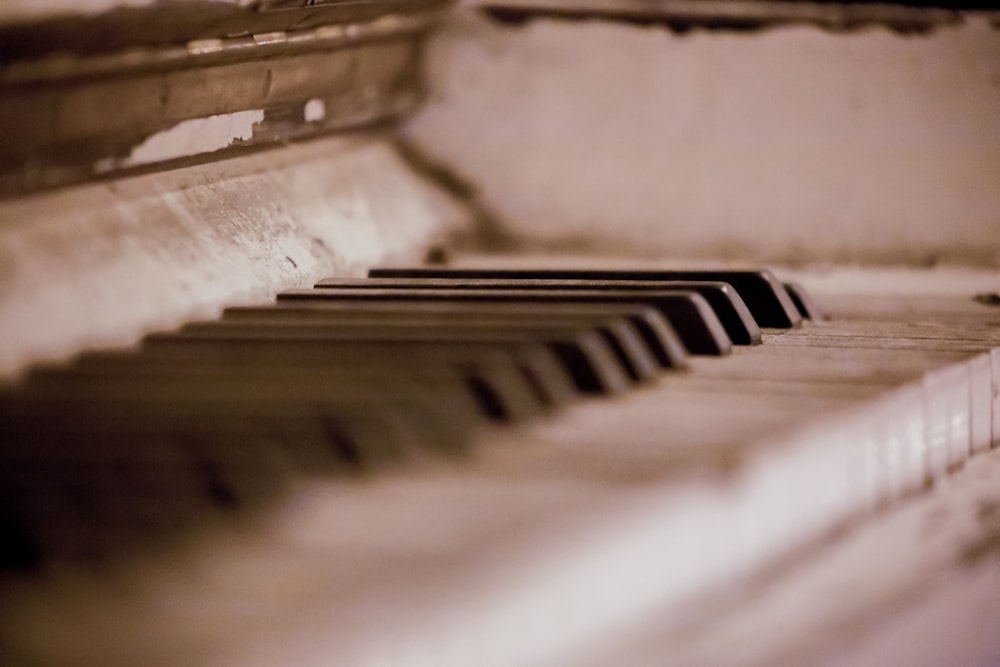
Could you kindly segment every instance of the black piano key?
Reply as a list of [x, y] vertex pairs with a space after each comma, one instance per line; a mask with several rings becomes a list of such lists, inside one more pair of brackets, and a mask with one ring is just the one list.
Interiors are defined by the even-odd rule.
[[[19, 550], [29, 549], [36, 564], [64, 558], [96, 562], [120, 555], [131, 545], [171, 539], [210, 512], [244, 512], [268, 504], [288, 488], [282, 457], [290, 443], [301, 445], [302, 430], [288, 434], [295, 439], [276, 445], [262, 436], [256, 409], [224, 421], [223, 434], [213, 412], [173, 411], [160, 415], [158, 408], [171, 406], [130, 399], [123, 402], [78, 400], [71, 392], [64, 403], [23, 393], [5, 408], [0, 464], [0, 514], [19, 530]], [[367, 469], [372, 450], [360, 447], [354, 431], [350, 440], [344, 437], [329, 446], [339, 459], [339, 468], [354, 471]], [[295, 426], [312, 420], [315, 415], [289, 407], [281, 417], [284, 424]], [[365, 434], [370, 444], [384, 449], [394, 435], [391, 428]], [[377, 415], [351, 410], [348, 419], [371, 419]], [[158, 410], [136, 420], [135, 410], [145, 407]], [[25, 429], [22, 438], [12, 439], [18, 427]], [[359, 422], [332, 426], [357, 429]]]
[[[519, 376], [526, 381], [540, 401], [546, 406], [552, 408], [567, 405], [577, 400], [580, 395], [571, 377], [566, 372], [557, 356], [543, 345], [535, 344], [520, 346], [512, 352], [514, 363], [513, 367], [519, 371]], [[507, 361], [494, 363], [498, 368], [509, 369], [513, 366]], [[482, 365], [477, 361], [476, 366]]]
[[581, 290], [471, 290], [435, 289], [324, 288], [308, 290], [291, 290], [280, 293], [277, 298], [282, 301], [301, 300], [380, 301], [447, 301], [537, 303], [579, 303], [604, 304], [643, 303], [658, 309], [671, 324], [690, 353], [715, 356], [729, 354], [732, 344], [720, 321], [705, 299], [696, 293], [670, 290], [658, 291], [614, 290], [595, 291]]
[[262, 324], [278, 324], [284, 326], [302, 326], [312, 324], [348, 329], [363, 327], [381, 327], [386, 329], [451, 328], [458, 330], [480, 331], [498, 329], [506, 332], [519, 331], [542, 341], [545, 334], [554, 330], [570, 332], [591, 328], [600, 334], [633, 381], [647, 381], [658, 373], [659, 365], [632, 323], [624, 318], [608, 318], [601, 320], [576, 316], [557, 315], [544, 318], [507, 315], [480, 316], [475, 318], [436, 315], [414, 312], [353, 313], [349, 315], [319, 311], [305, 311], [305, 317], [291, 318], [289, 312], [277, 308], [257, 309], [255, 318], [245, 313], [239, 318], [224, 318], [223, 323]]
[[[154, 390], [158, 392], [163, 384], [185, 382], [212, 387], [216, 383], [243, 382], [254, 385], [253, 389], [234, 396], [234, 400], [255, 400], [262, 385], [273, 385], [283, 401], [294, 391], [303, 401], [317, 405], [335, 403], [348, 395], [353, 399], [366, 395], [373, 403], [384, 400], [388, 403], [403, 401], [420, 403], [425, 410], [430, 407], [426, 398], [433, 396], [436, 403], [448, 407], [437, 411], [442, 420], [447, 419], [449, 439], [454, 443], [462, 443], [478, 424], [479, 409], [465, 381], [457, 372], [414, 375], [367, 367], [362, 363], [346, 364], [338, 369], [322, 368], [313, 365], [295, 367], [269, 367], [253, 359], [235, 363], [213, 363], [156, 359], [135, 355], [103, 358], [103, 363], [77, 364], [71, 367], [35, 369], [26, 379], [25, 388], [29, 391], [36, 391], [47, 383], [63, 394], [69, 386], [84, 399], [103, 393], [115, 383], [158, 383]], [[439, 427], [435, 436], [442, 445], [446, 441]]]
[[[409, 415], [429, 425], [426, 435], [434, 445], [462, 445], [479, 422], [479, 409], [465, 380], [456, 369], [424, 367], [418, 374], [413, 367], [374, 367], [363, 359], [345, 360], [337, 367], [319, 364], [314, 360], [296, 365], [269, 363], [253, 355], [236, 355], [220, 358], [191, 355], [190, 347], [185, 356], [168, 358], [139, 354], [100, 355], [66, 368], [38, 368], [27, 377], [23, 389], [29, 393], [49, 386], [48, 393], [65, 396], [67, 390], [83, 400], [106, 395], [120, 384], [145, 384], [143, 399], [159, 395], [166, 389], [165, 399], [181, 403], [189, 397], [178, 398], [185, 385], [197, 385], [191, 393], [219, 390], [205, 401], [213, 405], [218, 397], [224, 401], [216, 407], [224, 413], [240, 408], [238, 402], [271, 401], [283, 405], [293, 399], [307, 405], [338, 407], [346, 401], [354, 404], [363, 399], [376, 406], [380, 401], [409, 409]], [[487, 368], [485, 382], [491, 386], [499, 373]], [[425, 412], [436, 412], [437, 424], [422, 418]], [[517, 369], [506, 364], [506, 375], [517, 375]], [[534, 401], [522, 379], [526, 400]]]
[[[142, 439], [157, 434], [171, 433], [181, 444], [197, 439], [198, 449], [231, 445], [249, 452], [272, 448], [273, 443], [259, 426], [270, 421], [330, 420], [344, 428], [335, 434], [349, 438], [347, 464], [373, 467], [402, 460], [404, 451], [416, 444], [455, 452], [464, 446], [468, 433], [452, 428], [459, 419], [457, 415], [432, 414], [432, 407], [414, 391], [408, 394], [384, 387], [373, 388], [358, 380], [341, 386], [323, 379], [297, 377], [272, 379], [251, 374], [227, 375], [200, 374], [140, 375], [50, 373], [31, 376], [19, 393], [23, 419], [13, 426], [32, 430], [28, 434], [36, 438], [43, 434], [86, 439]], [[331, 444], [344, 448], [342, 440]]]
[[624, 318], [634, 327], [661, 368], [683, 369], [688, 366], [687, 353], [676, 333], [659, 311], [641, 304], [538, 304], [455, 302], [442, 301], [430, 302], [346, 302], [314, 301], [279, 301], [272, 307], [233, 307], [225, 309], [222, 316], [225, 320], [357, 320], [378, 316], [382, 317], [489, 322], [499, 320], [536, 321], [541, 318], [547, 321], [570, 319], [578, 320], [580, 326], [615, 318]]
[[373, 278], [429, 278], [440, 277], [473, 278], [623, 280], [653, 281], [657, 280], [678, 281], [716, 281], [729, 283], [743, 299], [759, 326], [774, 328], [787, 328], [796, 326], [801, 323], [801, 316], [782, 284], [767, 270], [720, 271], [682, 270], [611, 270], [589, 269], [488, 269], [396, 268], [386, 267], [370, 269], [369, 276]]
[[[502, 421], [519, 422], [538, 416], [541, 412], [540, 403], [518, 368], [509, 363], [498, 364], [487, 362], [480, 364], [477, 369], [460, 373], [459, 369], [427, 368], [419, 370], [384, 364], [372, 364], [370, 360], [356, 357], [334, 365], [314, 359], [293, 368], [269, 366], [254, 357], [247, 361], [282, 382], [308, 383], [315, 374], [323, 384], [333, 383], [333, 390], [318, 386], [315, 394], [303, 396], [305, 400], [322, 401], [367, 396], [374, 405], [382, 401], [393, 406], [401, 401], [418, 403], [423, 411], [431, 411], [437, 423], [419, 419], [418, 423], [429, 426], [420, 432], [433, 448], [458, 451], [463, 448], [470, 433], [479, 423], [479, 417]], [[213, 374], [232, 373], [232, 360], [220, 364], [215, 360], [206, 362], [187, 359], [186, 363], [195, 363], [197, 367], [184, 369], [189, 373], [207, 369]], [[442, 372], [454, 370], [454, 377], [450, 377]], [[149, 364], [148, 355], [144, 355], [143, 362]]]
[[[27, 429], [31, 442], [68, 443], [81, 452], [116, 444], [142, 450], [151, 442], [166, 441], [177, 447], [191, 464], [208, 459], [222, 466], [242, 468], [247, 460], [265, 457], [278, 463], [267, 472], [277, 483], [288, 473], [315, 473], [304, 464], [319, 462], [326, 471], [363, 472], [401, 463], [420, 447], [432, 446], [441, 451], [462, 446], [460, 441], [448, 442], [444, 431], [434, 433], [434, 443], [428, 443], [429, 431], [418, 432], [413, 417], [417, 412], [412, 405], [400, 405], [388, 399], [355, 401], [337, 397], [335, 401], [304, 402], [298, 405], [282, 401], [239, 398], [224, 404], [207, 398], [196, 404], [149, 393], [149, 388], [140, 384], [132, 387], [132, 396], [102, 396], [69, 402], [47, 397], [39, 408], [23, 415], [19, 427]], [[58, 423], [38, 423], [39, 419], [52, 418], [52, 408], [59, 408]]]
[[0, 510], [0, 534], [3, 538], [0, 542], [0, 572], [36, 573], [41, 569], [44, 558], [44, 548], [37, 540], [29, 523], [13, 512]]
[[[220, 437], [217, 426], [200, 415], [197, 421], [161, 420], [159, 429], [151, 429], [152, 421], [146, 421], [143, 429], [129, 429], [140, 421], [127, 412], [115, 412], [114, 404], [89, 401], [72, 396], [61, 401], [24, 395], [19, 398], [21, 404], [4, 429], [3, 470], [5, 475], [13, 469], [23, 492], [49, 488], [54, 496], [59, 496], [58, 474], [61, 469], [76, 469], [80, 474], [74, 494], [77, 504], [86, 504], [96, 511], [102, 504], [129, 501], [122, 494], [147, 495], [147, 501], [166, 500], [191, 509], [199, 503], [199, 494], [206, 489], [201, 474], [202, 465], [225, 466], [232, 481], [229, 509], [235, 509], [237, 500], [246, 507], [285, 489], [286, 480], [277, 450], [246, 426], [233, 423], [227, 437]], [[19, 429], [24, 429], [26, 438], [16, 438]], [[135, 402], [116, 407], [130, 408]], [[201, 499], [215, 502], [210, 495]], [[46, 487], [55, 482], [58, 488]]]
[[[403, 365], [393, 348], [374, 349], [370, 346], [329, 345], [321, 341], [297, 340], [215, 340], [195, 341], [170, 334], [154, 334], [147, 337], [138, 353], [111, 351], [85, 352], [75, 359], [73, 369], [85, 371], [90, 369], [119, 371], [160, 372], [179, 366], [193, 366], [200, 369], [212, 369], [248, 365], [264, 370], [272, 369], [278, 372], [306, 368], [345, 377], [379, 378], [387, 382], [399, 378], [423, 383], [449, 379], [457, 373], [463, 380], [479, 373], [484, 368], [519, 368], [522, 356], [531, 361], [525, 364], [527, 372], [562, 372], [556, 361], [542, 348], [532, 346], [516, 350], [515, 354], [481, 353], [469, 354], [470, 350], [421, 348], [418, 353], [409, 355]], [[550, 397], [560, 397], [553, 405], [568, 403], [574, 397], [567, 378], [557, 376]]]
[[625, 281], [604, 280], [540, 279], [520, 278], [510, 279], [492, 278], [488, 279], [466, 278], [384, 278], [348, 279], [328, 278], [316, 284], [316, 288], [394, 288], [409, 289], [432, 288], [465, 289], [590, 290], [689, 290], [697, 292], [706, 299], [722, 323], [732, 342], [738, 345], [755, 345], [761, 342], [761, 331], [743, 300], [728, 283], [704, 281]]
[[371, 342], [396, 343], [402, 356], [411, 343], [514, 345], [538, 341], [548, 346], [560, 360], [580, 391], [587, 393], [609, 394], [624, 391], [629, 385], [626, 372], [600, 334], [590, 329], [571, 329], [550, 327], [516, 328], [485, 327], [477, 329], [471, 326], [435, 328], [381, 325], [352, 327], [314, 322], [302, 325], [273, 323], [258, 324], [222, 321], [216, 322], [190, 323], [173, 335], [197, 339], [257, 338], [290, 340], [301, 339], [322, 340], [332, 345], [342, 342], [366, 343]]
[[822, 311], [806, 290], [799, 284], [785, 282], [784, 286], [791, 299], [802, 317], [809, 320], [818, 321], [826, 319], [826, 317]]
[[422, 388], [446, 400], [457, 408], [464, 408], [463, 400], [469, 392], [468, 377], [456, 368], [440, 365], [408, 365], [402, 368], [369, 360], [349, 359], [329, 360], [306, 354], [260, 356], [256, 354], [163, 355], [151, 353], [148, 348], [141, 353], [111, 352], [87, 353], [78, 357], [71, 366], [38, 367], [28, 377], [28, 383], [46, 375], [57, 378], [61, 376], [94, 378], [124, 376], [171, 377], [177, 375], [187, 375], [195, 382], [204, 377], [250, 372], [286, 382], [294, 382], [300, 375], [317, 374], [325, 379], [348, 383], [384, 385], [390, 383], [395, 387]]
[[536, 342], [500, 349], [497, 345], [475, 344], [454, 345], [437, 342], [410, 342], [404, 355], [400, 354], [399, 345], [391, 341], [373, 342], [339, 341], [335, 346], [325, 339], [281, 338], [255, 339], [251, 338], [181, 337], [174, 334], [152, 334], [143, 340], [142, 355], [184, 361], [225, 359], [245, 363], [304, 364], [319, 368], [349, 368], [361, 365], [388, 368], [394, 373], [402, 371], [421, 373], [424, 368], [442, 365], [456, 368], [479, 389], [485, 387], [494, 394], [492, 399], [503, 407], [502, 417], [518, 422], [538, 415], [547, 407], [571, 402], [576, 395], [570, 379], [548, 348]]

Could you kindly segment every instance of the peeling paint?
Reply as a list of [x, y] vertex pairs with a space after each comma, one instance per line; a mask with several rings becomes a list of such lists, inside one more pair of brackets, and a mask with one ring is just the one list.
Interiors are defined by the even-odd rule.
[[213, 116], [206, 118], [184, 121], [169, 129], [153, 135], [134, 148], [131, 154], [121, 166], [133, 166], [158, 162], [180, 157], [215, 151], [252, 138], [254, 125], [264, 119], [264, 110], [253, 110]]
[[326, 110], [324, 101], [321, 99], [315, 98], [310, 100], [305, 104], [304, 111], [304, 120], [307, 122], [313, 122], [322, 121], [326, 115]]

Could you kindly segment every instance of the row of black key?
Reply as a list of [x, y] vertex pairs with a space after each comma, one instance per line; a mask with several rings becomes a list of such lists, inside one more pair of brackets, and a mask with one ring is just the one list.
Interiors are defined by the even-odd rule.
[[[794, 326], [808, 311], [766, 273], [711, 274], [701, 283], [698, 274], [505, 272], [482, 273], [421, 269], [383, 278], [321, 281], [315, 289], [284, 292], [272, 308], [229, 308], [219, 321], [192, 323], [174, 332], [150, 335], [136, 351], [84, 354], [68, 367], [36, 369], [18, 389], [2, 397], [3, 484], [0, 508], [0, 529], [18, 538], [0, 560], [18, 562], [39, 549], [58, 551], [75, 516], [86, 524], [99, 515], [115, 534], [123, 527], [176, 522], [178, 515], [163, 508], [186, 508], [199, 496], [224, 509], [245, 506], [280, 491], [284, 475], [378, 468], [431, 452], [464, 455], [475, 431], [489, 421], [521, 422], [573, 401], [578, 394], [613, 394], [651, 379], [664, 370], [686, 368], [688, 353], [725, 355], [733, 344], [759, 344], [760, 325]], [[94, 541], [77, 537], [69, 543], [93, 545]]]

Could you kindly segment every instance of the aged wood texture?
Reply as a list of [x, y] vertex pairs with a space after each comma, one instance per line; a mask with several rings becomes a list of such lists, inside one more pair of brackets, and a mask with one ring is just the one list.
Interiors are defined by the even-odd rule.
[[187, 0], [167, 2], [155, 0], [11, 0], [0, 5], [0, 62], [37, 59], [58, 50], [79, 55], [109, 53], [134, 48], [160, 48], [181, 45], [193, 40], [217, 39], [237, 35], [270, 34], [287, 31], [302, 31], [333, 24], [362, 24], [387, 15], [403, 17], [440, 9], [450, 4], [448, 0], [364, 0], [357, 2], [303, 1], [287, 2], [247, 2], [243, 0]]
[[411, 169], [378, 134], [359, 137], [325, 139], [161, 173], [149, 173], [0, 202], [0, 332], [0, 374], [7, 375], [40, 358], [65, 356], [85, 345], [127, 343], [151, 328], [169, 326], [199, 313], [210, 314], [222, 306], [268, 299], [283, 288], [308, 285], [328, 275], [360, 275], [369, 265], [394, 258], [415, 260], [431, 244], [467, 223], [463, 209]]
[[[75, 42], [38, 38], [48, 51], [36, 53], [26, 48], [0, 57], [0, 196], [87, 179], [142, 163], [282, 142], [396, 120], [414, 109], [423, 96], [419, 57], [426, 31], [439, 19], [445, 7], [440, 3], [361, 3], [362, 12], [328, 12], [329, 8], [266, 11], [232, 10], [251, 22], [245, 26], [233, 18], [219, 18], [202, 32], [190, 26], [182, 38], [164, 43], [151, 39], [90, 52], [74, 48]], [[4, 44], [31, 42], [34, 24], [0, 27], [10, 33]], [[174, 25], [174, 19], [159, 16], [165, 6], [141, 12], [141, 25]], [[104, 31], [136, 38], [126, 27], [110, 20]], [[149, 142], [173, 145], [167, 150], [147, 151]], [[282, 28], [267, 23], [266, 16], [283, 16]], [[191, 125], [194, 119], [213, 123], [213, 132], [201, 124]], [[93, 34], [84, 26], [75, 27], [79, 35]], [[187, 17], [179, 7], [172, 12]]]

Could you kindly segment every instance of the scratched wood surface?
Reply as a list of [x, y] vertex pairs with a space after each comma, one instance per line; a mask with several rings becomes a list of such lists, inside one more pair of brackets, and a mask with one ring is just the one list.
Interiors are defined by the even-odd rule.
[[417, 174], [384, 134], [366, 133], [359, 136], [330, 138], [161, 173], [143, 173], [112, 181], [76, 186], [45, 194], [0, 201], [0, 378], [8, 378], [35, 361], [63, 358], [87, 346], [127, 345], [149, 330], [175, 326], [185, 319], [212, 316], [225, 305], [267, 302], [281, 289], [308, 284], [328, 275], [358, 275], [374, 262], [418, 261], [427, 248], [469, 222], [467, 212], [444, 192]]

